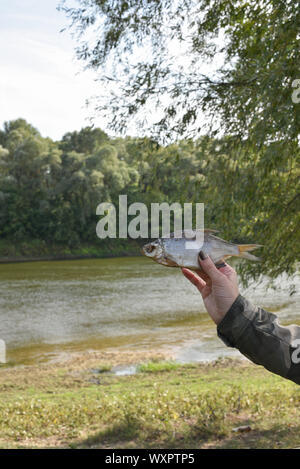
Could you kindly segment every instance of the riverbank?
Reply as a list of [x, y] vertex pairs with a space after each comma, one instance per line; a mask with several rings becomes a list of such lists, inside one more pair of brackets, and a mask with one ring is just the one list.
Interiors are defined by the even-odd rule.
[[140, 254], [140, 245], [135, 240], [127, 239], [118, 239], [116, 240], [99, 240], [93, 244], [91, 243], [82, 243], [76, 246], [69, 246], [65, 244], [52, 243], [48, 243], [42, 240], [13, 241], [5, 240], [0, 240], [0, 263], [28, 262], [35, 261], [64, 260], [86, 259], [93, 258], [107, 258], [112, 257], [135, 256]]
[[[294, 448], [300, 446], [299, 420], [300, 416], [300, 395], [298, 386], [244, 360], [222, 359], [206, 364], [192, 364], [180, 365], [172, 361], [172, 357], [134, 349], [125, 351], [105, 352], [94, 352], [72, 355], [67, 360], [49, 364], [20, 367], [1, 367], [0, 372], [1, 401], [0, 406], [0, 448], [7, 448], [167, 448]], [[137, 373], [128, 375], [116, 374], [116, 370], [132, 369], [133, 364]]]

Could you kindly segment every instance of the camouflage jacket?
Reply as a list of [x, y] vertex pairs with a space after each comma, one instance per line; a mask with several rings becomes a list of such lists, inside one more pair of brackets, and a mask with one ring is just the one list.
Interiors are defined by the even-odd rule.
[[255, 363], [263, 366], [270, 371], [300, 384], [300, 327], [295, 325], [284, 327], [279, 324], [277, 316], [258, 307], [253, 305], [240, 294], [217, 327], [218, 335], [227, 346], [235, 347], [245, 356]]

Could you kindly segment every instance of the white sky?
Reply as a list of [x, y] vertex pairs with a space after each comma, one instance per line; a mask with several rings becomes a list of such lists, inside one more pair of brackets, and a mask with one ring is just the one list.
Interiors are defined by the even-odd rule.
[[[95, 95], [101, 95], [101, 84], [95, 81], [96, 74], [91, 71], [82, 71], [83, 63], [76, 60], [75, 55], [76, 42], [72, 39], [70, 31], [60, 32], [69, 22], [64, 13], [56, 11], [59, 0], [0, 0], [0, 129], [5, 121], [16, 119], [20, 117], [25, 119], [40, 131], [44, 137], [48, 136], [55, 140], [60, 138], [68, 131], [78, 130], [90, 124], [89, 117], [93, 117], [93, 124], [107, 131], [106, 123], [101, 116], [95, 118], [94, 108], [86, 108], [85, 101]], [[127, 134], [140, 134], [133, 123], [128, 129]], [[214, 68], [212, 64], [202, 66], [201, 72], [206, 73]], [[184, 52], [179, 49], [178, 58], [181, 64], [185, 61]], [[153, 121], [157, 120], [157, 113], [152, 110], [149, 114]], [[78, 6], [77, 0], [69, 0], [68, 5], [72, 2]], [[218, 57], [214, 65], [218, 65]]]
[[[56, 11], [58, 0], [0, 0], [0, 37], [1, 41], [0, 56], [0, 128], [4, 122], [22, 117], [38, 129], [44, 137], [48, 136], [54, 139], [59, 139], [68, 131], [77, 130], [89, 124], [88, 118], [89, 113], [85, 106], [85, 100], [99, 90], [100, 85], [95, 83], [93, 73], [88, 71], [80, 72], [83, 65], [76, 60], [74, 51], [75, 43], [72, 39], [69, 32], [60, 33], [61, 29], [69, 23], [63, 12]], [[98, 126], [104, 128], [104, 124], [99, 117], [94, 123]]]

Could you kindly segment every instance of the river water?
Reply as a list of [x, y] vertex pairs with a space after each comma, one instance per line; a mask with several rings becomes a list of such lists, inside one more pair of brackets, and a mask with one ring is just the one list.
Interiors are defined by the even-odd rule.
[[[238, 351], [226, 347], [216, 335], [216, 328], [206, 313], [199, 293], [182, 275], [179, 269], [165, 268], [143, 257], [122, 258], [0, 264], [0, 338], [6, 342], [8, 360], [14, 364], [43, 362], [73, 352], [92, 350], [107, 350], [124, 348], [169, 351], [181, 362], [210, 360], [224, 355], [239, 355]], [[282, 324], [300, 323], [300, 280], [298, 275], [294, 280], [298, 291], [293, 296], [289, 296], [290, 281], [283, 276], [276, 281], [278, 288], [266, 290], [266, 281], [241, 291], [247, 298], [270, 311], [276, 312]]]

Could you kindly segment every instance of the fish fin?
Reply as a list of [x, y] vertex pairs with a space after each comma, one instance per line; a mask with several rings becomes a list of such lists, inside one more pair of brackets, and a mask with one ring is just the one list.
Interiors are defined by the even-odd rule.
[[245, 244], [246, 245], [238, 245], [239, 254], [238, 257], [244, 258], [250, 260], [256, 261], [260, 261], [262, 259], [249, 253], [248, 251], [251, 251], [260, 247], [262, 247], [262, 245], [250, 244], [249, 245]]
[[241, 253], [238, 257], [254, 261], [261, 261], [262, 259], [247, 252], [242, 252], [244, 253]]
[[263, 247], [263, 245], [251, 244], [245, 244], [241, 245], [238, 245], [239, 252], [241, 253], [247, 251], [251, 251], [260, 247]]

